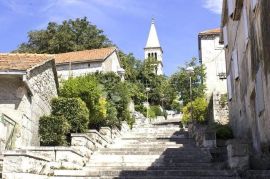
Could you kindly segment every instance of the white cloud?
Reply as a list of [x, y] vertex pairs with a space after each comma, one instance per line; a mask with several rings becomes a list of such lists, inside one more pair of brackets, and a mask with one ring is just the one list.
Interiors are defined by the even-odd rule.
[[203, 7], [209, 10], [214, 13], [219, 14], [221, 14], [222, 8], [222, 0], [203, 0]]

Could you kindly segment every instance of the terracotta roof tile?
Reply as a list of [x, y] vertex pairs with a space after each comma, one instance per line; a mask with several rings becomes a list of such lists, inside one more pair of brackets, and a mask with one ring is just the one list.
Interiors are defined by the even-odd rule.
[[4, 53], [0, 53], [0, 70], [3, 71], [17, 70], [24, 71], [31, 68], [35, 66], [51, 59], [53, 59], [53, 55], [39, 54], [22, 54]]
[[56, 54], [55, 57], [56, 64], [67, 63], [72, 62], [91, 61], [101, 61], [105, 60], [108, 56], [116, 50], [116, 48], [114, 47], [107, 47], [109, 48], [105, 48], [89, 50], [70, 52], [58, 54]]
[[220, 29], [221, 28], [215, 28], [217, 29], [212, 29], [204, 31], [199, 33], [199, 35], [206, 35], [219, 34], [221, 32]]

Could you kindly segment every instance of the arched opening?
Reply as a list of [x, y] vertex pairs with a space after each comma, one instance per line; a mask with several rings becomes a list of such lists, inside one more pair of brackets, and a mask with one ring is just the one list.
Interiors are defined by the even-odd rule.
[[157, 61], [157, 53], [155, 53], [155, 58]]

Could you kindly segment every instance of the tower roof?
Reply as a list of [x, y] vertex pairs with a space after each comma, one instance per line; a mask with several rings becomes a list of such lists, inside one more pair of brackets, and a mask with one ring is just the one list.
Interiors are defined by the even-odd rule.
[[151, 25], [148, 38], [145, 48], [161, 47], [159, 41], [155, 25], [155, 22], [153, 18], [151, 24]]

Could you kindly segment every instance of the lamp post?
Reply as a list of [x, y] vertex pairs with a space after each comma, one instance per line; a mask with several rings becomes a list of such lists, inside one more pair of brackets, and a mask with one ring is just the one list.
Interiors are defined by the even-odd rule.
[[192, 76], [194, 73], [194, 69], [191, 65], [191, 67], [187, 67], [186, 70], [186, 71], [189, 75], [190, 89], [190, 96], [191, 110], [191, 120], [193, 123], [193, 106], [192, 99], [193, 101], [192, 96]]
[[148, 113], [149, 103], [148, 98], [148, 94], [150, 90], [150, 88], [148, 87], [146, 87], [147, 101], [147, 119], [149, 114]]

